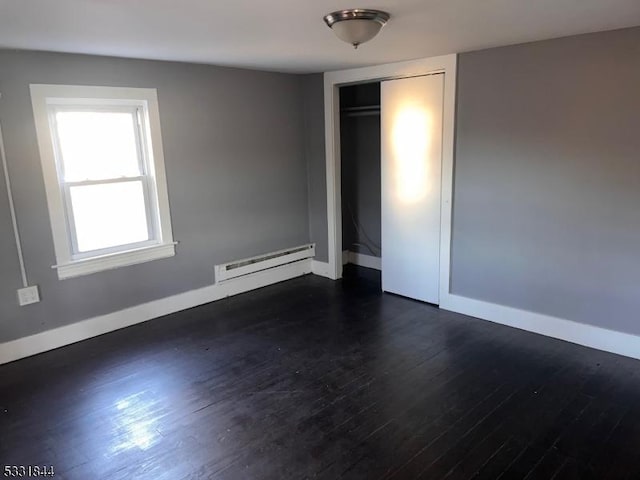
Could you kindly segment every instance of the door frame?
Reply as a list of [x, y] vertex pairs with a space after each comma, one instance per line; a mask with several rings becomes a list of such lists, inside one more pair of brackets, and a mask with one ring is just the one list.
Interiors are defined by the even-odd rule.
[[440, 301], [450, 293], [450, 265], [452, 210], [456, 90], [457, 54], [448, 55], [382, 65], [329, 72], [324, 74], [325, 147], [326, 169], [328, 245], [328, 277], [336, 280], [342, 277], [342, 233], [341, 186], [340, 121], [339, 88], [343, 86], [379, 81], [440, 73], [444, 73], [442, 169], [440, 251], [439, 294]]

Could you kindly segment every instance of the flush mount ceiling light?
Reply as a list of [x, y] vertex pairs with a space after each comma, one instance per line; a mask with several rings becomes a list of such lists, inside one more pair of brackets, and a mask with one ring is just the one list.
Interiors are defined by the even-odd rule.
[[390, 15], [386, 12], [377, 10], [365, 9], [347, 9], [330, 13], [324, 17], [324, 21], [333, 30], [337, 37], [346, 42], [351, 44], [356, 48], [361, 44], [366, 42], [374, 38], [389, 19]]

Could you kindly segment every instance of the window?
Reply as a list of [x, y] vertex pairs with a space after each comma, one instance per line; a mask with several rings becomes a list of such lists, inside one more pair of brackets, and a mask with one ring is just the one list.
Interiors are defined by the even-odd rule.
[[175, 255], [175, 248], [172, 236], [162, 148], [156, 89], [43, 85], [31, 85], [31, 94], [55, 247], [58, 276], [62, 279]]

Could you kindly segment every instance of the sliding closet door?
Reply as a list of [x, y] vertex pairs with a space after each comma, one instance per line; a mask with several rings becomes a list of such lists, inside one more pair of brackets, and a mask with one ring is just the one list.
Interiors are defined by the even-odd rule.
[[439, 303], [440, 204], [441, 198], [442, 128], [444, 74], [433, 75], [386, 81], [381, 83], [382, 216], [382, 287], [385, 291], [432, 303]]

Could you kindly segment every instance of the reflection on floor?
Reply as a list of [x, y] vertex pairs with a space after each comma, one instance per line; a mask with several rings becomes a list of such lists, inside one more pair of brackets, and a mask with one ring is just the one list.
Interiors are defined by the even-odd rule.
[[458, 315], [400, 297], [380, 293], [378, 272], [353, 268], [340, 283], [308, 276], [200, 307], [0, 367], [0, 459], [4, 465], [53, 465], [59, 479], [164, 479], [197, 478], [248, 479], [321, 478], [423, 478], [427, 479], [510, 478], [640, 478], [637, 450], [640, 443], [640, 362]]

